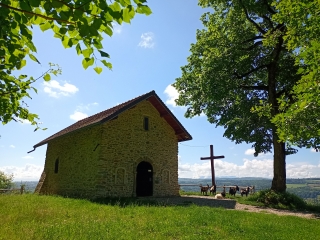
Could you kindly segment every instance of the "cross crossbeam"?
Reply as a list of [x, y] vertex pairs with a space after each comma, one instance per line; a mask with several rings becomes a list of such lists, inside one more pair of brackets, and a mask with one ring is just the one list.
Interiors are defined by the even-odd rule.
[[214, 163], [214, 159], [217, 159], [224, 158], [223, 154], [222, 156], [214, 156], [213, 147], [213, 145], [210, 145], [210, 157], [202, 157], [199, 159], [204, 160], [210, 160], [211, 162], [211, 168], [212, 182], [212, 186], [216, 185], [215, 184], [215, 176]]

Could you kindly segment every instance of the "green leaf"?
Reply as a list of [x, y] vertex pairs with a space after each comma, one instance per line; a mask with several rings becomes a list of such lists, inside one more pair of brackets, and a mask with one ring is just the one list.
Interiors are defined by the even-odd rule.
[[17, 68], [18, 70], [22, 68], [26, 65], [26, 60], [21, 60], [21, 61]]
[[27, 11], [32, 12], [32, 10], [29, 4], [23, 1], [20, 1], [20, 7], [22, 10], [26, 10]]
[[21, 79], [21, 80], [26, 78], [28, 76], [26, 75], [21, 75], [20, 74], [19, 79]]
[[110, 58], [110, 55], [107, 53], [101, 50], [99, 50], [99, 51], [101, 55], [101, 57], [105, 57]]
[[112, 22], [113, 21], [113, 17], [111, 13], [112, 10], [108, 10], [104, 16], [107, 22]]
[[146, 3], [148, 1], [144, 0], [134, 0], [135, 3], [138, 4]]
[[84, 68], [85, 69], [86, 69], [90, 66], [94, 64], [94, 58], [84, 58], [82, 62], [82, 64]]
[[100, 67], [95, 67], [94, 69], [99, 75], [102, 71], [102, 68]]
[[103, 46], [99, 40], [98, 42], [95, 38], [93, 41], [93, 43], [97, 50], [98, 49], [102, 49], [103, 47]]
[[33, 43], [32, 41], [28, 41], [27, 43], [26, 41], [26, 45], [30, 48], [31, 51], [36, 52], [37, 52], [36, 48]]
[[101, 60], [101, 61], [104, 65], [105, 66], [109, 68], [111, 71], [112, 67], [112, 64], [111, 63], [106, 61], [107, 60]]
[[112, 29], [108, 26], [106, 25], [104, 30], [103, 31], [110, 36], [114, 35], [113, 34], [113, 33]]
[[93, 49], [91, 48], [87, 48], [89, 49], [82, 50], [82, 53], [85, 58], [89, 58], [93, 52]]
[[123, 21], [127, 23], [130, 23], [131, 17], [129, 13], [129, 9], [127, 8], [126, 8], [122, 10]]
[[115, 12], [120, 12], [121, 11], [121, 7], [119, 3], [118, 2], [114, 2], [114, 3], [108, 6]]
[[30, 59], [31, 59], [36, 62], [40, 64], [40, 63], [36, 57], [34, 55], [30, 54], [29, 55]]
[[69, 37], [65, 36], [63, 36], [62, 39], [62, 43], [65, 48], [69, 48], [70, 47], [69, 42]]
[[39, 7], [41, 0], [29, 0], [30, 5], [33, 7]]
[[79, 42], [76, 46], [76, 50], [78, 55], [82, 54], [82, 52]]
[[50, 73], [49, 75], [48, 73], [44, 75], [43, 79], [46, 81], [50, 81], [51, 79]]
[[148, 6], [144, 5], [138, 5], [137, 10], [138, 13], [144, 14], [148, 16], [149, 15], [153, 12], [151, 10]]
[[63, 27], [61, 27], [59, 31], [59, 33], [63, 34], [64, 35], [67, 33], [68, 29]]
[[127, 4], [126, 3], [124, 0], [119, 0], [120, 4], [124, 7], [126, 7]]

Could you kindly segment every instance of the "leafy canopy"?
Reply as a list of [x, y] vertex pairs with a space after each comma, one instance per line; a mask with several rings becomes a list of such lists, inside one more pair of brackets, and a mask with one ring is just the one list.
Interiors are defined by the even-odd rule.
[[299, 145], [301, 139], [305, 141], [309, 147], [313, 147], [317, 148], [320, 144], [320, 61], [320, 5], [318, 0], [303, 0], [299, 1], [289, 0], [284, 0], [280, 1], [274, 1], [274, 5], [278, 12], [273, 16], [277, 21], [286, 23], [286, 32], [284, 36], [284, 40], [288, 49], [296, 52], [296, 64], [299, 68], [299, 72], [302, 77], [292, 89], [291, 95], [296, 104], [289, 104], [284, 97], [279, 99], [281, 109], [288, 109], [277, 116], [272, 120], [278, 127], [280, 138], [284, 141], [288, 141]]
[[27, 63], [27, 59], [40, 63], [34, 54], [37, 50], [32, 40], [32, 31], [35, 26], [39, 26], [42, 31], [50, 30], [54, 32], [54, 37], [59, 38], [62, 44], [65, 48], [74, 48], [77, 54], [83, 56], [82, 64], [85, 69], [92, 66], [99, 75], [102, 71], [103, 67], [112, 68], [112, 64], [105, 59], [110, 57], [108, 53], [103, 50], [103, 35], [107, 35], [111, 37], [113, 33], [113, 24], [130, 23], [136, 13], [148, 15], [152, 13], [150, 9], [146, 4], [146, 0], [116, 0], [112, 1], [100, 0], [4, 0], [0, 1], [0, 107], [0, 120], [4, 125], [12, 120], [26, 119], [30, 121], [33, 125], [37, 125], [38, 116], [29, 112], [28, 107], [22, 100], [26, 97], [30, 98], [29, 90], [37, 90], [31, 85], [42, 76], [45, 81], [50, 81], [52, 74], [55, 75], [62, 73], [60, 67], [54, 64], [50, 64], [49, 69], [41, 76], [37, 78], [23, 74], [16, 76], [13, 72], [20, 71]]
[[[271, 19], [275, 12], [271, 5], [271, 1], [237, 0], [232, 1], [216, 0], [200, 0], [199, 4], [203, 7], [213, 7], [212, 13], [206, 13], [201, 18], [204, 26], [203, 30], [197, 30], [197, 42], [191, 45], [191, 54], [188, 58], [188, 64], [182, 67], [182, 76], [173, 84], [180, 94], [176, 104], [187, 106], [186, 117], [192, 117], [204, 113], [208, 118], [209, 122], [225, 128], [224, 136], [238, 143], [252, 143], [256, 154], [270, 152], [274, 145], [276, 135], [275, 127], [271, 120], [280, 112], [277, 103], [278, 97], [288, 98], [288, 93], [300, 77], [296, 72], [294, 53], [284, 48], [282, 36], [286, 26]], [[293, 149], [287, 148], [287, 153]]]

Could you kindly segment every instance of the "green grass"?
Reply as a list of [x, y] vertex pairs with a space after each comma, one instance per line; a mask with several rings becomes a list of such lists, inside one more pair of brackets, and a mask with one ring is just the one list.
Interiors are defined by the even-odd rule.
[[[264, 206], [279, 209], [292, 210], [305, 211], [311, 211], [316, 213], [320, 213], [320, 206], [318, 201], [306, 200], [306, 201], [297, 196], [293, 194], [288, 192], [282, 193], [276, 193], [270, 190], [266, 189], [258, 192], [254, 194], [249, 194], [248, 197], [242, 197], [237, 192], [236, 196], [232, 196], [227, 193], [225, 198], [233, 199], [240, 203], [245, 204], [257, 206]], [[180, 191], [180, 195], [194, 195], [198, 196], [203, 195], [199, 192], [190, 192]], [[215, 197], [208, 193], [207, 197]]]
[[181, 206], [174, 206], [158, 205], [153, 202], [138, 202], [134, 199], [124, 199], [106, 200], [95, 202], [84, 200], [50, 196], [40, 196], [32, 194], [23, 195], [0, 195], [0, 239], [10, 240], [21, 239], [69, 239], [140, 239], [211, 239], [215, 238], [224, 239], [288, 239], [288, 235], [292, 239], [317, 239], [320, 234], [320, 220], [302, 218], [290, 216], [281, 216], [263, 213], [252, 213], [244, 211], [235, 211], [219, 208], [201, 207], [193, 205]]

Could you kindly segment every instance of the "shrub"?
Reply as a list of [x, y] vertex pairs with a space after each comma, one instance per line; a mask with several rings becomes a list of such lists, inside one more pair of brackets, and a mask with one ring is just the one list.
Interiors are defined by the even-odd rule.
[[260, 191], [253, 195], [251, 195], [249, 200], [254, 200], [268, 206], [279, 208], [296, 209], [303, 210], [307, 208], [307, 205], [305, 201], [301, 198], [291, 193], [287, 192], [276, 192], [272, 190], [269, 189]]
[[10, 188], [13, 184], [13, 174], [10, 174], [8, 175], [1, 171], [0, 172], [0, 189], [6, 189]]

